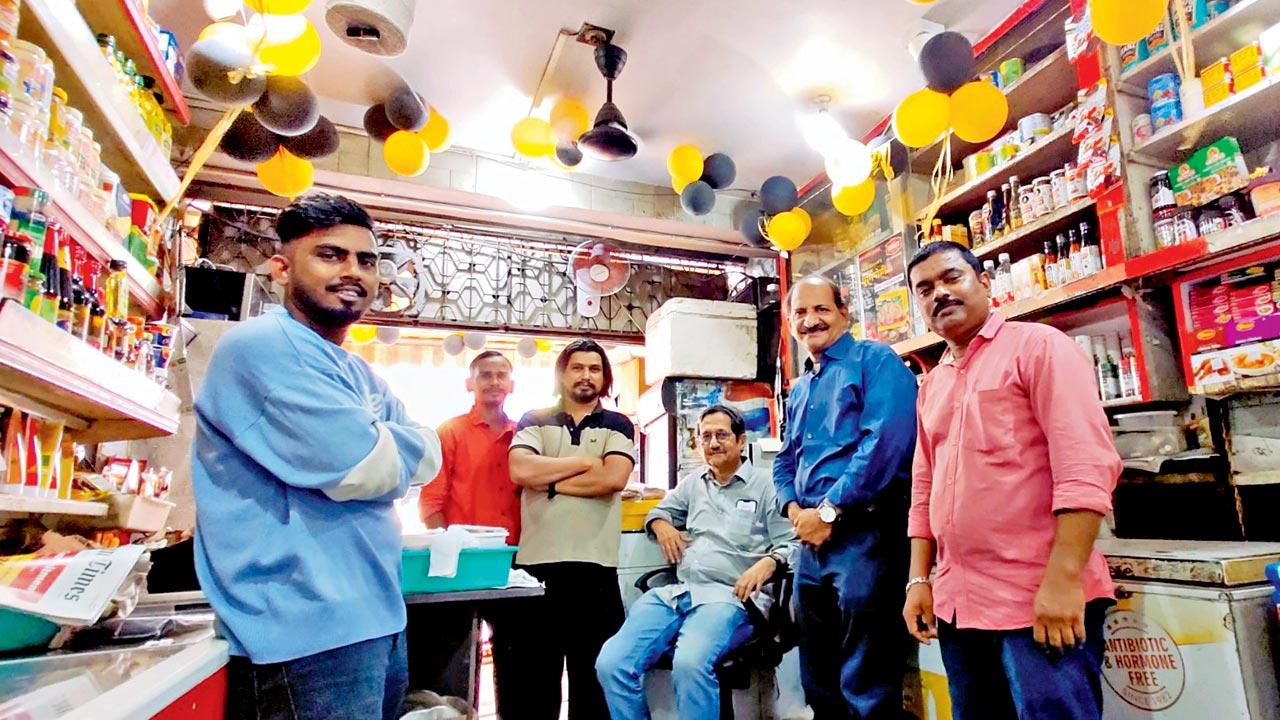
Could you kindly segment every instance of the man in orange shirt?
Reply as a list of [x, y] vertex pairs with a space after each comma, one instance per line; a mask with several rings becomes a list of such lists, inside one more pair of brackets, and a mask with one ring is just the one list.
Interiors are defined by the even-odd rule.
[[428, 528], [441, 528], [456, 524], [483, 525], [506, 528], [509, 532], [507, 544], [518, 545], [520, 529], [520, 488], [509, 480], [508, 451], [516, 425], [504, 413], [504, 402], [514, 387], [511, 376], [512, 366], [509, 360], [498, 351], [485, 351], [472, 361], [465, 387], [474, 394], [474, 403], [469, 413], [445, 421], [437, 430], [442, 446], [443, 464], [434, 481], [424, 488], [419, 497], [420, 516]]
[[[508, 530], [507, 544], [518, 545], [520, 530], [520, 487], [511, 482], [508, 466], [508, 452], [516, 425], [504, 412], [505, 401], [514, 388], [511, 362], [498, 351], [485, 351], [472, 360], [465, 387], [474, 394], [474, 404], [469, 413], [446, 420], [438, 429], [442, 453], [441, 471], [419, 496], [419, 515], [428, 528], [441, 528], [457, 524], [503, 527]], [[462, 687], [450, 687], [472, 679], [457, 677], [456, 669], [467, 664], [453, 662], [458, 656], [425, 650], [451, 648], [465, 653], [473, 620], [470, 607], [456, 608], [416, 605], [409, 608], [410, 685], [416, 687], [466, 696]], [[522, 692], [519, 668], [511, 668], [508, 625], [520, 621], [511, 600], [479, 605], [479, 614], [490, 627], [497, 702], [501, 716], [517, 717]]]

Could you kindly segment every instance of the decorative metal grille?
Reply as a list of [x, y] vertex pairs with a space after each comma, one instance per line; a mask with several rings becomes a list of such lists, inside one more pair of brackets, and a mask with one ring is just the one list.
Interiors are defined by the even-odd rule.
[[[622, 247], [617, 254], [631, 265], [631, 277], [621, 292], [601, 298], [599, 315], [585, 318], [578, 313], [577, 292], [568, 269], [569, 256], [583, 239], [544, 235], [515, 237], [500, 230], [462, 230], [455, 227], [378, 223], [382, 283], [370, 317], [383, 324], [501, 328], [520, 331], [641, 335], [649, 315], [669, 298], [682, 297], [722, 300], [728, 297], [730, 278], [737, 280], [745, 269], [740, 262], [657, 255]], [[202, 234], [206, 256], [215, 263], [266, 275], [265, 260], [273, 254], [276, 242], [273, 229], [276, 210], [219, 204], [207, 214]]]

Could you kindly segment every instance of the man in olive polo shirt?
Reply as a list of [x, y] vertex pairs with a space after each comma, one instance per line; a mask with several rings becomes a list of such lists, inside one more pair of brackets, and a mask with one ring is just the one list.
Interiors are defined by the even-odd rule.
[[511, 480], [521, 486], [521, 537], [516, 562], [544, 583], [546, 591], [537, 616], [528, 618], [516, 647], [526, 688], [520, 718], [553, 720], [559, 717], [561, 673], [567, 662], [570, 720], [601, 720], [610, 716], [594, 668], [601, 646], [619, 630], [625, 618], [617, 576], [621, 513], [620, 495], [635, 465], [634, 428], [627, 416], [602, 408], [599, 399], [610, 394], [613, 373], [603, 347], [591, 340], [581, 339], [569, 344], [557, 359], [555, 370], [560, 403], [556, 407], [527, 413], [519, 423], [509, 452]]

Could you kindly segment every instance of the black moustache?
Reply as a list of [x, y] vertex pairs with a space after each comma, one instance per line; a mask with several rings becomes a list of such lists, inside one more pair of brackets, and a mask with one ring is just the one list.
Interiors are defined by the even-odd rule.
[[824, 324], [818, 326], [810, 327], [801, 329], [801, 334], [808, 334], [814, 332], [820, 332], [828, 330], [830, 327]]
[[950, 307], [956, 307], [963, 306], [963, 302], [952, 300], [946, 301], [936, 306], [932, 316], [936, 316], [942, 311]]

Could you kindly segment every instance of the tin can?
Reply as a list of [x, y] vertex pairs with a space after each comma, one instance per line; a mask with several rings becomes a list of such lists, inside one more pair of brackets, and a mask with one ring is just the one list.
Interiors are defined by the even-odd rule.
[[1146, 38], [1146, 42], [1150, 53], [1154, 54], [1168, 46], [1169, 40], [1165, 31], [1165, 26], [1162, 21]]
[[1164, 73], [1151, 79], [1148, 84], [1148, 96], [1150, 103], [1153, 108], [1162, 103], [1180, 99], [1181, 81], [1177, 73]]
[[1073, 163], [1068, 163], [1065, 168], [1065, 173], [1067, 184], [1067, 195], [1068, 203], [1082, 199], [1087, 196], [1086, 172], [1084, 168], [1079, 168]]
[[1120, 47], [1120, 55], [1122, 68], [1122, 72], [1126, 72], [1139, 63], [1137, 42], [1124, 45]]
[[1069, 202], [1067, 175], [1066, 169], [1059, 169], [1052, 172], [1050, 176], [1052, 201], [1052, 205], [1055, 210], [1066, 206]]
[[999, 71], [1003, 87], [1007, 88], [1017, 82], [1024, 75], [1025, 69], [1025, 65], [1023, 59], [1014, 57], [1006, 60], [1000, 64]]
[[966, 182], [972, 182], [986, 173], [994, 167], [994, 158], [992, 152], [984, 150], [973, 153], [964, 159], [963, 163]]
[[1018, 130], [1021, 143], [1025, 146], [1032, 144], [1042, 137], [1049, 135], [1052, 131], [1052, 121], [1049, 115], [1042, 113], [1035, 113], [1022, 118], [1018, 123]]
[[995, 156], [994, 160], [996, 165], [1002, 165], [1016, 158], [1021, 149], [1016, 130], [1000, 138], [996, 145], [994, 152]]

